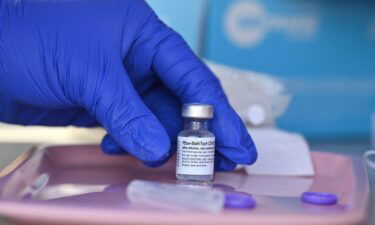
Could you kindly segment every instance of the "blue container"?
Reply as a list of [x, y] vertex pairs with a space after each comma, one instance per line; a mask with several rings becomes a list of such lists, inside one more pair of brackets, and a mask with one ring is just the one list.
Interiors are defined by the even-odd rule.
[[155, 11], [162, 20], [168, 25], [181, 34], [195, 52], [199, 53], [201, 49], [201, 32], [203, 28], [205, 17], [205, 13], [207, 1], [205, 0], [147, 0], [147, 2]]
[[370, 121], [370, 114], [375, 111], [375, 1], [365, 1], [343, 0], [339, 1], [307, 0], [211, 0], [208, 27], [208, 31], [205, 41], [204, 55], [210, 60], [237, 67], [271, 74], [292, 81], [295, 85], [295, 97], [289, 110], [278, 122], [281, 127], [289, 130], [301, 132], [311, 138], [341, 138], [354, 137], [365, 138], [369, 137]]

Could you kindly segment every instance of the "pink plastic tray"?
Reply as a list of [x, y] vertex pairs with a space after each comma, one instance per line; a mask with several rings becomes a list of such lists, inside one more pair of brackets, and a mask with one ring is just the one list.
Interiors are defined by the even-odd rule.
[[[164, 225], [173, 224], [238, 225], [245, 224], [263, 225], [272, 224], [278, 225], [309, 224], [317, 225], [322, 224], [357, 224], [365, 219], [369, 192], [366, 174], [362, 159], [322, 152], [313, 152], [312, 155], [316, 173], [316, 177], [305, 177], [301, 178], [269, 176], [248, 176], [242, 171], [230, 173], [218, 173], [214, 182], [230, 186], [239, 191], [244, 191], [253, 194], [257, 202], [257, 208], [250, 210], [225, 210], [221, 213], [215, 214], [196, 212], [174, 212], [157, 209], [139, 208], [133, 206], [127, 201], [125, 193], [126, 186], [132, 179], [154, 180], [166, 182], [175, 182], [173, 161], [158, 169], [150, 169], [128, 156], [109, 156], [102, 154], [99, 146], [56, 146], [31, 150], [21, 156], [1, 173], [0, 182], [0, 214], [14, 221], [29, 224], [156, 224]], [[318, 191], [333, 192], [339, 196], [339, 204], [332, 206], [324, 206], [310, 205], [300, 201], [300, 194], [305, 191]]]

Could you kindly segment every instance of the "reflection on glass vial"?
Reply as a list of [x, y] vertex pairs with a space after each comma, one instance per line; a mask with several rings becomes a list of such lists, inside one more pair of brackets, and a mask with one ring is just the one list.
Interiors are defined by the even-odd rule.
[[209, 131], [209, 120], [213, 118], [213, 107], [210, 105], [193, 103], [195, 104], [184, 104], [182, 111], [182, 115], [185, 119], [185, 125], [184, 130], [179, 133], [177, 147], [177, 154], [176, 177], [181, 180], [204, 181], [210, 181], [213, 179], [214, 169], [215, 139], [214, 134]]

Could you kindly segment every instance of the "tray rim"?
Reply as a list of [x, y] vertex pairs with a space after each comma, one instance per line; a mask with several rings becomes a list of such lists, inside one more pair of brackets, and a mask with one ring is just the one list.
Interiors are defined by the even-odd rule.
[[[119, 209], [112, 210], [106, 209], [99, 209], [84, 207], [77, 207], [58, 205], [51, 206], [5, 200], [0, 199], [0, 214], [6, 218], [13, 218], [12, 221], [18, 221], [21, 214], [11, 210], [14, 208], [23, 209], [22, 221], [27, 221], [27, 219], [49, 223], [55, 221], [64, 221], [63, 224], [75, 223], [100, 224], [118, 224], [120, 220], [122, 224], [161, 224], [166, 225], [191, 223], [192, 224], [206, 224], [208, 220], [213, 221], [208, 224], [214, 224], [218, 222], [222, 224], [254, 224], [244, 220], [249, 218], [248, 212], [234, 211], [225, 211], [220, 214], [210, 214], [195, 212], [189, 212], [189, 219], [185, 216], [183, 222], [179, 214], [174, 212], [152, 211], [147, 211], [147, 217], [145, 217], [145, 211], [137, 211], [131, 210], [125, 212]], [[345, 225], [361, 223], [366, 219], [369, 200], [369, 185], [367, 171], [363, 160], [362, 163], [352, 164], [357, 167], [359, 166], [364, 168], [352, 168], [356, 170], [363, 170], [366, 179], [363, 180], [364, 184], [364, 203], [362, 206], [366, 210], [355, 209], [338, 217], [332, 214], [328, 215], [322, 215], [317, 218], [310, 214], [303, 214], [290, 216], [288, 215], [275, 213], [267, 214], [255, 214], [250, 216], [258, 224], [276, 224], [268, 221], [271, 215], [273, 220], [277, 220], [279, 225], [288, 224], [298, 224], [302, 221], [307, 222], [303, 224], [340, 224]], [[39, 150], [45, 150], [49, 147], [70, 146], [79, 146], [81, 145], [58, 145], [45, 145], [35, 146], [22, 153], [0, 172], [0, 178], [4, 178], [15, 171]], [[352, 161], [360, 159], [362, 157], [352, 155], [321, 151], [310, 151], [310, 154], [326, 154], [347, 157]], [[195, 216], [207, 219], [201, 219], [206, 222], [201, 222], [194, 220]], [[106, 211], [105, 216], [95, 217], [98, 213], [102, 213]], [[236, 217], [230, 217], [230, 221], [225, 218], [228, 213]], [[156, 219], [166, 218], [170, 219], [156, 222]], [[77, 216], [71, 217], [66, 217], [67, 214], [72, 214]], [[99, 145], [87, 145], [85, 144], [81, 146], [97, 146]], [[63, 208], [64, 214], [59, 213]], [[42, 215], [37, 213], [42, 211], [44, 212]], [[80, 215], [76, 215], [77, 209]], [[309, 221], [305, 221], [308, 217]], [[287, 221], [286, 223], [281, 221]]]
[[32, 147], [32, 148], [24, 152], [19, 155], [9, 164], [6, 167], [0, 171], [0, 178], [6, 177], [12, 173], [24, 163], [32, 156], [35, 151], [35, 147]]

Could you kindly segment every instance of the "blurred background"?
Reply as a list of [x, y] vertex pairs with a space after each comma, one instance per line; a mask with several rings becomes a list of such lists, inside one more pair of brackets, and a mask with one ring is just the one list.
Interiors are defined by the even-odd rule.
[[[372, 139], [375, 147], [375, 69], [375, 1], [369, 0], [177, 0], [146, 0], [164, 22], [180, 33], [199, 56], [210, 62], [210, 66], [221, 79], [230, 99], [246, 123], [249, 116], [254, 120], [251, 125], [259, 126], [263, 121], [267, 125], [275, 126], [287, 131], [300, 134], [307, 139], [310, 149], [362, 155], [369, 148]], [[66, 140], [70, 143], [83, 142], [99, 142], [105, 133], [102, 129], [88, 132], [71, 128], [67, 130], [59, 128], [39, 128], [31, 130], [24, 127], [11, 127], [7, 125], [0, 125], [0, 146], [3, 151], [0, 158], [0, 168], [4, 167], [19, 154], [37, 143]], [[370, 218], [366, 224], [375, 224], [375, 197], [371, 197], [369, 213]], [[373, 191], [375, 186], [375, 171], [369, 170], [369, 176]], [[274, 142], [274, 145], [285, 145], [288, 141]], [[264, 111], [273, 114], [265, 116]], [[52, 134], [50, 129], [56, 129]]]
[[371, 135], [371, 117], [375, 110], [375, 2], [363, 0], [359, 1], [351, 0], [330, 1], [316, 0], [198, 0], [148, 0], [149, 4], [156, 10], [161, 18], [174, 29], [181, 33], [197, 54], [210, 61], [249, 71], [271, 75], [286, 81], [293, 98], [285, 113], [277, 119], [277, 125], [283, 129], [301, 133], [310, 140], [317, 141], [341, 140], [365, 142], [369, 142]]

